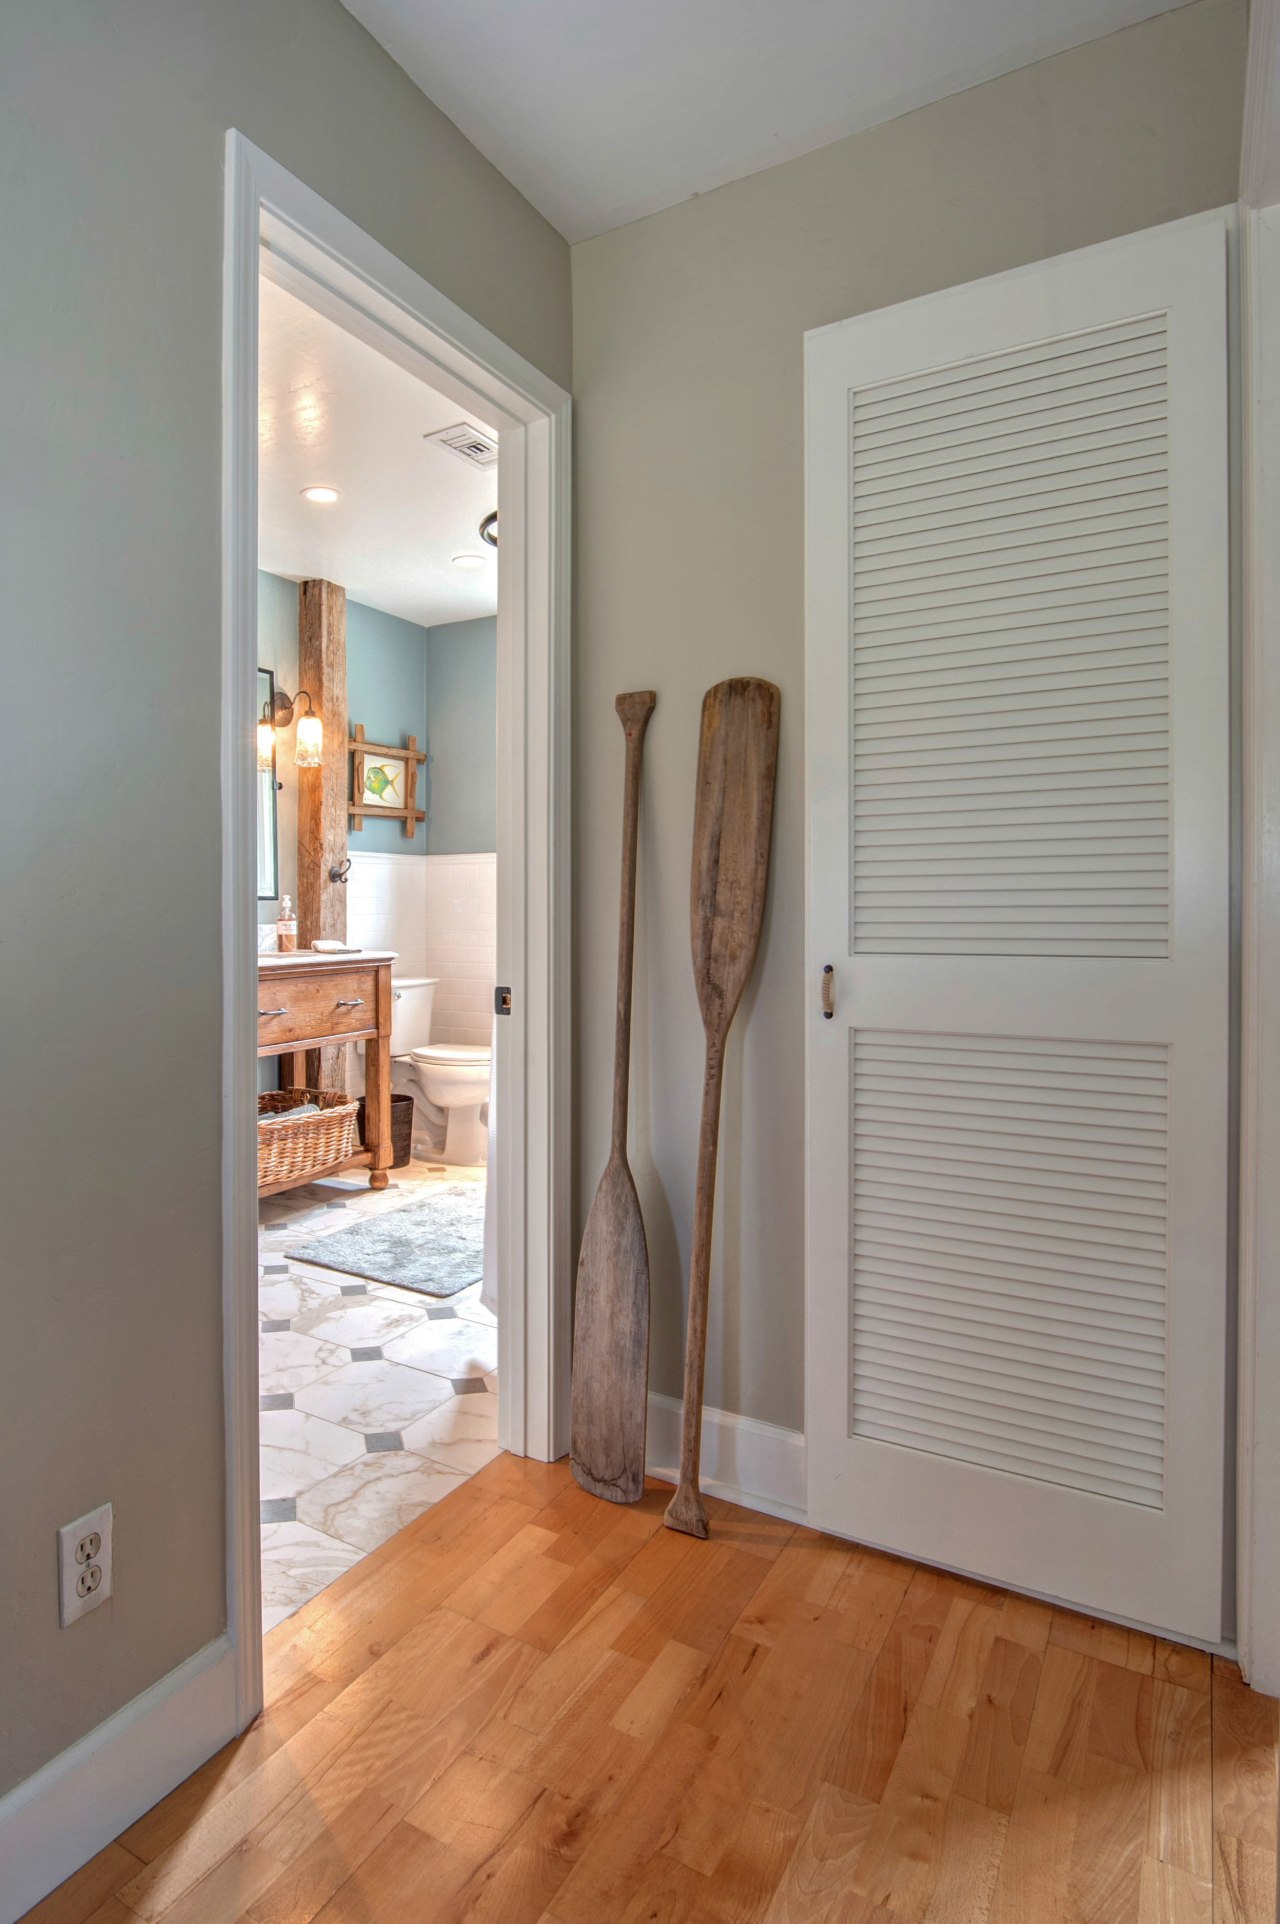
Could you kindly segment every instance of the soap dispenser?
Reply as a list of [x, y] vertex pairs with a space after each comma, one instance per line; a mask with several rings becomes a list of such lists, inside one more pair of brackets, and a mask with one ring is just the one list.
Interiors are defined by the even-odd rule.
[[276, 924], [277, 934], [277, 944], [279, 952], [294, 952], [297, 948], [298, 924], [290, 896], [285, 895], [281, 898], [280, 911]]

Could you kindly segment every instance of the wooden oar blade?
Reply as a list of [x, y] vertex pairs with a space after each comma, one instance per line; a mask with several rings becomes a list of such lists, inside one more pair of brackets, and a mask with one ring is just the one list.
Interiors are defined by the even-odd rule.
[[704, 1024], [709, 1034], [726, 1034], [751, 972], [762, 926], [767, 881], [780, 723], [780, 692], [772, 683], [756, 678], [736, 678], [709, 689], [703, 703], [696, 792], [691, 899], [694, 974]]
[[644, 1487], [649, 1331], [649, 1276], [647, 1246], [638, 1196], [626, 1162], [614, 1156], [605, 1170], [587, 1221], [578, 1265], [572, 1382], [571, 1465], [576, 1480], [585, 1489], [617, 1504], [639, 1501]]
[[713, 1207], [725, 1039], [753, 965], [763, 921], [779, 739], [780, 693], [774, 685], [754, 677], [724, 681], [708, 691], [703, 704], [695, 809], [691, 911], [694, 975], [708, 1042], [699, 1145], [690, 1274], [680, 1484], [665, 1513], [666, 1527], [702, 1538], [708, 1534], [708, 1517], [698, 1488]]

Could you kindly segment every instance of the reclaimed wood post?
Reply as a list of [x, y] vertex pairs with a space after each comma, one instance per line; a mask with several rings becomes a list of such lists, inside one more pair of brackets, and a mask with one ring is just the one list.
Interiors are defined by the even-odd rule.
[[[345, 588], [326, 580], [301, 581], [298, 594], [299, 687], [307, 690], [323, 725], [322, 767], [297, 769], [298, 787], [297, 899], [299, 948], [308, 947], [318, 938], [347, 940], [347, 889], [330, 879], [330, 871], [344, 864], [348, 850], [348, 732]], [[308, 1052], [308, 1085], [345, 1091], [346, 1050], [339, 1045]]]

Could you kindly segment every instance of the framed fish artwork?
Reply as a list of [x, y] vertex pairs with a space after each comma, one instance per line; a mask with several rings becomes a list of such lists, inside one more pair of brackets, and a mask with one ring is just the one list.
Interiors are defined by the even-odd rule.
[[366, 755], [363, 760], [360, 804], [365, 807], [392, 810], [406, 806], [406, 765], [403, 759], [395, 757]]
[[417, 823], [425, 820], [425, 812], [417, 807], [417, 783], [419, 767], [427, 760], [426, 754], [419, 749], [416, 736], [409, 735], [402, 749], [366, 741], [363, 727], [357, 723], [348, 744], [352, 770], [349, 810], [352, 830], [363, 829], [365, 814], [400, 819], [406, 836], [413, 837]]

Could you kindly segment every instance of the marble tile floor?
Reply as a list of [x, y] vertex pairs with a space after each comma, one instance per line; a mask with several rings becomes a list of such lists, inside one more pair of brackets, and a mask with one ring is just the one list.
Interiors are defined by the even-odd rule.
[[292, 1613], [360, 1559], [498, 1455], [496, 1321], [479, 1302], [479, 1285], [444, 1300], [285, 1259], [286, 1248], [359, 1217], [401, 1207], [421, 1188], [460, 1181], [484, 1181], [484, 1171], [415, 1162], [393, 1173], [388, 1190], [371, 1192], [362, 1171], [261, 1199], [259, 1217], [260, 1415], [264, 1632]]

